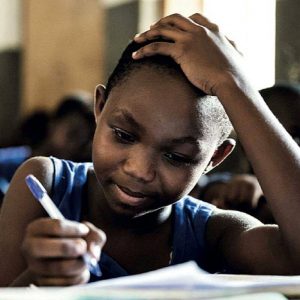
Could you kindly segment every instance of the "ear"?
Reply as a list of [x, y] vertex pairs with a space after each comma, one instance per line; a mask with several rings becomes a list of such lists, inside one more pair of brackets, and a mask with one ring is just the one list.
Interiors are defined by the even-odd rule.
[[99, 84], [99, 85], [96, 86], [94, 94], [94, 115], [97, 122], [97, 119], [99, 115], [100, 115], [102, 111], [106, 101], [105, 95], [105, 91], [106, 89], [104, 85]]
[[210, 171], [218, 165], [233, 151], [236, 144], [236, 142], [234, 139], [228, 138], [230, 139], [226, 139], [215, 151], [209, 163], [205, 169], [203, 173], [204, 174], [205, 174]]

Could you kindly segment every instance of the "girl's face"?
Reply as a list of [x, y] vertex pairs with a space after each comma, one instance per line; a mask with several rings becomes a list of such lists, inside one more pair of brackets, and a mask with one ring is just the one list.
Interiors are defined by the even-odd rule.
[[149, 67], [144, 67], [132, 72], [126, 80], [113, 88], [103, 108], [103, 96], [98, 94], [95, 111], [97, 124], [93, 145], [93, 159], [96, 176], [101, 184], [109, 207], [116, 213], [131, 216], [137, 216], [166, 206], [175, 202], [188, 193], [194, 186], [210, 160], [216, 147], [217, 141], [212, 141], [201, 131], [201, 120], [196, 93], [182, 76], [168, 74]]

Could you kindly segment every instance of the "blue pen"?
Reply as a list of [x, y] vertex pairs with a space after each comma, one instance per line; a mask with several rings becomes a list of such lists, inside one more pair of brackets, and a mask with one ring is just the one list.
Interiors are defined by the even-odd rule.
[[[43, 186], [36, 177], [32, 175], [28, 175], [25, 179], [25, 182], [35, 198], [39, 201], [48, 214], [51, 218], [56, 219], [62, 220], [65, 219], [65, 218], [56, 206], [48, 195], [44, 187]], [[84, 261], [88, 266], [91, 273], [99, 277], [102, 275], [100, 268], [96, 259], [91, 256], [91, 255], [87, 253], [83, 255], [83, 259]]]

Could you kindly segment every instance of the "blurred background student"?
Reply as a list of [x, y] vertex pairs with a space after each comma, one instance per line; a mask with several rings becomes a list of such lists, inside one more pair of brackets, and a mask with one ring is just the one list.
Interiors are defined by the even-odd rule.
[[77, 93], [64, 96], [55, 110], [49, 114], [43, 111], [38, 111], [31, 114], [22, 121], [14, 134], [10, 147], [0, 148], [0, 190], [3, 197], [8, 187], [10, 181], [17, 168], [28, 158], [34, 156], [53, 156], [64, 159], [76, 161], [91, 161], [91, 145], [95, 127], [93, 111], [93, 98], [91, 94], [82, 92]]

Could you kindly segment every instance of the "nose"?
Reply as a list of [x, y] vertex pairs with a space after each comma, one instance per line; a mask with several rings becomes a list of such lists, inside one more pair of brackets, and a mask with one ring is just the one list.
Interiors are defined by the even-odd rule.
[[149, 153], [152, 151], [147, 151], [143, 149], [137, 149], [137, 148], [129, 154], [127, 158], [124, 162], [123, 167], [124, 173], [136, 179], [141, 182], [148, 183], [153, 181], [156, 175], [156, 163], [154, 157], [153, 159], [153, 154]]

